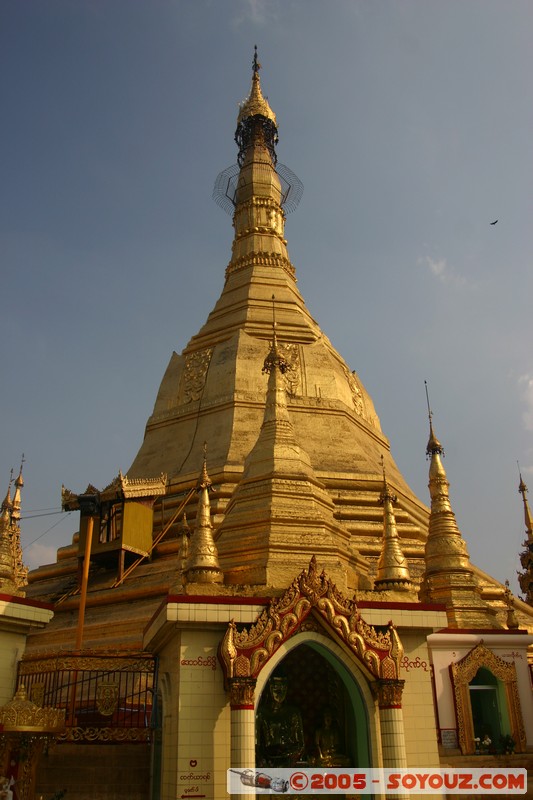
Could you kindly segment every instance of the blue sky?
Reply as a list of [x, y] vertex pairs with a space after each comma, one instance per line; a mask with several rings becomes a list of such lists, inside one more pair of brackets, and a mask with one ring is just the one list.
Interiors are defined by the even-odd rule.
[[444, 445], [453, 506], [474, 563], [516, 589], [515, 574], [524, 534], [517, 462], [533, 492], [532, 212], [533, 182], [533, 6], [529, 0], [373, 0], [46, 0], [4, 0], [0, 12], [1, 127], [0, 240], [3, 294], [0, 335], [3, 374], [0, 425], [0, 488], [25, 452], [23, 545], [29, 565], [53, 561], [56, 548], [69, 542], [78, 522], [74, 516], [33, 516], [59, 507], [61, 483], [78, 492], [90, 482], [101, 488], [133, 462], [168, 359], [200, 328], [221, 291], [232, 240], [231, 219], [210, 199], [216, 174], [237, 160], [233, 139], [238, 103], [248, 95], [254, 43], [258, 45], [263, 89], [278, 117], [280, 141], [277, 153], [306, 187], [299, 207], [287, 220], [286, 233], [300, 288], [312, 314], [371, 394], [396, 460], [417, 495], [427, 502], [427, 420], [424, 380], [429, 384], [436, 433]]

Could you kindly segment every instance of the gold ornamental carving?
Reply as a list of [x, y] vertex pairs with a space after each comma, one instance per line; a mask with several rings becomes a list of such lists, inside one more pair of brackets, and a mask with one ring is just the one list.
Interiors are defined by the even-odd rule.
[[400, 672], [400, 661], [403, 655], [403, 647], [396, 630], [391, 622], [384, 630], [376, 628], [363, 621], [354, 600], [345, 598], [324, 572], [319, 573], [314, 555], [308, 569], [302, 571], [281, 597], [271, 601], [250, 627], [239, 631], [233, 620], [229, 624], [220, 646], [220, 655], [227, 683], [237, 676], [257, 677], [266, 662], [288, 638], [301, 629], [311, 611], [335, 637], [340, 638], [366, 670], [377, 679], [398, 680]]
[[285, 381], [287, 394], [292, 397], [296, 396], [301, 379], [300, 354], [299, 344], [294, 343], [277, 344], [281, 353], [285, 359], [287, 367], [283, 375]]
[[56, 738], [58, 742], [68, 742], [131, 743], [145, 743], [150, 741], [150, 737], [153, 732], [150, 728], [141, 728], [137, 727], [125, 728], [101, 727], [70, 727]]
[[457, 724], [459, 745], [463, 754], [473, 754], [475, 750], [475, 736], [470, 695], [469, 685], [481, 667], [487, 669], [504, 684], [507, 707], [512, 736], [515, 741], [517, 752], [525, 752], [526, 746], [526, 737], [517, 684], [515, 663], [504, 661], [481, 642], [458, 662], [451, 665], [451, 670], [457, 717]]
[[105, 716], [112, 716], [118, 705], [119, 697], [119, 682], [100, 682], [97, 687], [96, 696], [96, 703], [99, 713]]
[[396, 708], [401, 708], [403, 691], [405, 680], [383, 679], [372, 683], [372, 689], [378, 701], [379, 709]]
[[206, 348], [206, 349], [186, 354], [185, 358], [184, 387], [184, 398], [186, 402], [199, 401], [204, 387], [207, 373], [213, 350], [213, 348]]
[[65, 729], [65, 709], [61, 709], [50, 707], [43, 708], [28, 700], [24, 686], [20, 685], [12, 701], [0, 707], [0, 725], [3, 733], [16, 732], [27, 732], [41, 734], [53, 733]]
[[229, 681], [230, 697], [230, 702], [231, 706], [254, 706], [256, 679], [249, 677], [235, 677]]
[[278, 268], [282, 268], [291, 278], [295, 278], [296, 271], [289, 259], [282, 255], [268, 251], [264, 251], [245, 255], [231, 261], [226, 268], [226, 279], [232, 274], [251, 266], [262, 266]]
[[364, 405], [362, 392], [355, 377], [355, 373], [350, 371], [344, 364], [343, 369], [349, 386], [352, 397], [354, 410], [358, 416], [364, 416]]
[[19, 663], [19, 677], [41, 674], [52, 673], [59, 671], [126, 672], [140, 672], [154, 674], [154, 658], [90, 656], [77, 656], [63, 655], [24, 660]]

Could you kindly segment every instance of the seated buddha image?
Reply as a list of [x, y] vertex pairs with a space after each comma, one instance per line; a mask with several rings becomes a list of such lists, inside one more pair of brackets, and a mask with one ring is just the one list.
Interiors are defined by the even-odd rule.
[[317, 764], [323, 766], [349, 766], [350, 760], [342, 751], [341, 737], [339, 729], [334, 717], [332, 709], [328, 707], [324, 710], [322, 718], [322, 723], [315, 733], [315, 742], [317, 754]]
[[302, 756], [305, 744], [302, 719], [299, 709], [287, 703], [288, 680], [285, 676], [275, 675], [268, 682], [267, 690], [268, 694], [265, 704], [259, 708], [257, 722], [257, 760], [258, 766], [271, 766], [288, 767], [297, 763]]

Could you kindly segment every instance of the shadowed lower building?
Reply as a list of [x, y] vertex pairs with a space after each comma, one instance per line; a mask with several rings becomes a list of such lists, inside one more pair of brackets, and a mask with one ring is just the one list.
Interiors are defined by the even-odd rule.
[[[80, 510], [80, 530], [54, 563], [31, 572], [26, 597], [53, 605], [54, 617], [44, 629], [30, 633], [18, 677], [41, 703], [66, 708], [67, 728], [37, 776], [37, 791], [45, 796], [66, 787], [69, 800], [97, 797], [129, 798], [225, 797], [227, 769], [259, 766], [336, 764], [357, 767], [433, 767], [451, 762], [467, 764], [476, 751], [476, 739], [489, 735], [495, 752], [507, 738], [524, 758], [533, 746], [533, 703], [527, 658], [533, 631], [533, 610], [472, 564], [451, 506], [441, 446], [430, 427], [430, 509], [412, 492], [396, 466], [372, 401], [361, 382], [311, 316], [299, 292], [285, 237], [285, 218], [299, 187], [291, 172], [276, 162], [277, 120], [261, 89], [258, 61], [254, 57], [251, 94], [240, 108], [237, 123], [238, 166], [225, 171], [216, 183], [220, 201], [232, 211], [235, 235], [220, 297], [204, 325], [180, 354], [172, 354], [135, 460], [128, 471], [100, 491], [91, 485], [82, 493], [63, 492], [64, 508]], [[497, 709], [487, 715], [482, 697]]]

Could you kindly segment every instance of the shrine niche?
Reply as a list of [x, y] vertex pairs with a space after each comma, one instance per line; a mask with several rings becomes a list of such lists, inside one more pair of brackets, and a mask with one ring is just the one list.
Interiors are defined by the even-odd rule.
[[463, 754], [474, 754], [476, 750], [474, 722], [470, 694], [470, 685], [480, 670], [485, 669], [503, 684], [511, 735], [514, 739], [517, 752], [524, 752], [526, 747], [526, 737], [521, 710], [517, 684], [515, 664], [502, 659], [481, 642], [459, 661], [450, 665], [450, 669], [455, 700], [457, 719], [458, 741]]
[[[354, 702], [333, 660], [328, 660], [315, 644], [299, 644], [281, 660], [266, 683], [258, 703], [256, 719], [256, 738], [257, 742], [256, 763], [258, 767], [292, 766], [296, 764], [323, 766], [351, 766], [368, 757], [367, 720], [362, 699]], [[358, 690], [353, 686], [351, 695]]]

